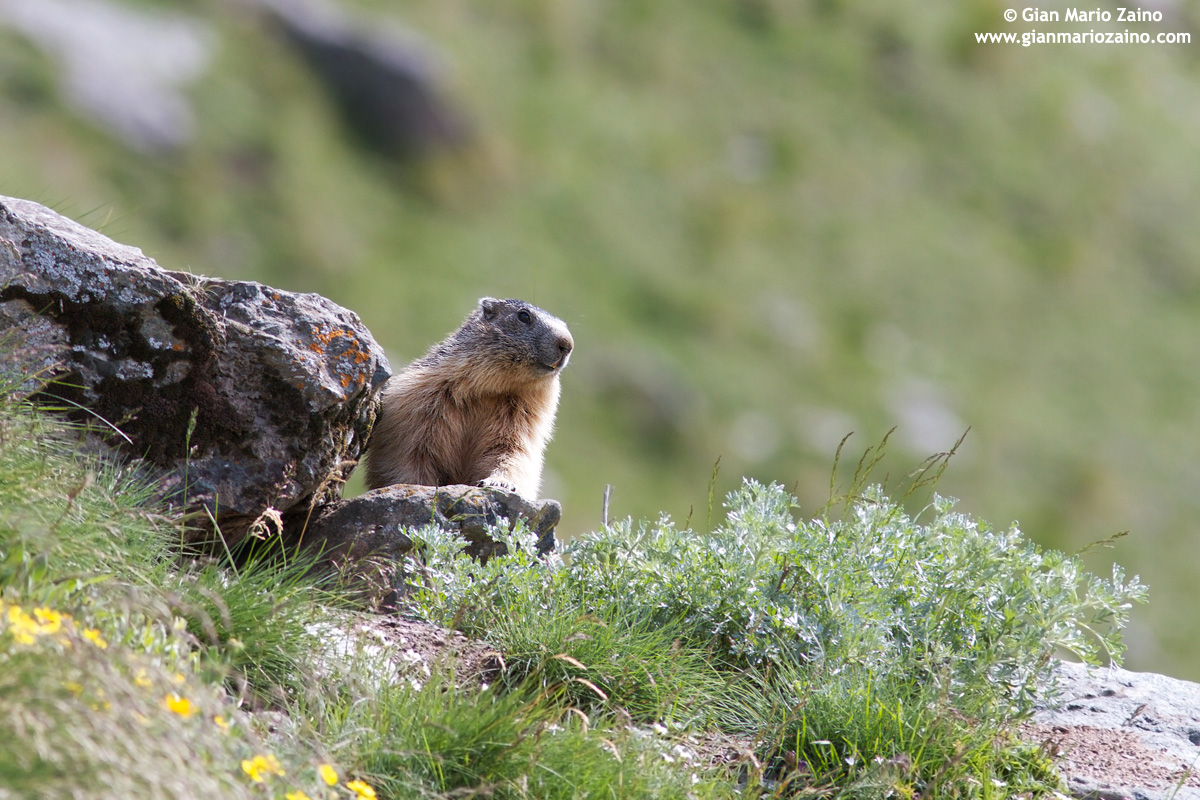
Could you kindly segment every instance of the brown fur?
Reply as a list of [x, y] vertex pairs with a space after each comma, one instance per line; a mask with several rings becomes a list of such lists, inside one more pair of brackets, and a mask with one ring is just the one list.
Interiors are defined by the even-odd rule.
[[565, 324], [546, 312], [521, 301], [484, 298], [459, 329], [385, 384], [368, 456], [366, 485], [371, 489], [398, 483], [430, 485], [471, 484], [509, 489], [528, 499], [536, 499], [541, 477], [544, 449], [551, 436], [559, 395], [559, 374], [566, 365], [574, 343]]

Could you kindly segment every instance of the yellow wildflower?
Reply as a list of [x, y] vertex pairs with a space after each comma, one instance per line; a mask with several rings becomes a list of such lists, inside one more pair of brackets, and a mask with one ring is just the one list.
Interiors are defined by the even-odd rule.
[[7, 617], [13, 637], [20, 644], [30, 645], [34, 643], [35, 636], [40, 633], [40, 625], [19, 606], [10, 606], [7, 611]]
[[147, 689], [152, 687], [153, 683], [143, 668], [139, 668], [134, 678], [134, 684], [140, 688]]
[[29, 645], [33, 645], [38, 633], [38, 626], [27, 617], [25, 619], [30, 620], [28, 623], [20, 622], [11, 626], [13, 637], [18, 644]]
[[285, 794], [285, 800], [310, 800], [309, 796], [302, 790], [298, 790], [293, 792], [289, 792]]
[[82, 635], [100, 649], [107, 649], [108, 645], [107, 641], [102, 636], [98, 629], [88, 629], [82, 630]]
[[241, 763], [242, 770], [248, 775], [254, 783], [264, 783], [263, 772], [263, 766], [259, 763], [262, 759], [262, 756], [257, 756], [253, 759], [244, 759]]
[[82, 695], [84, 691], [84, 687], [77, 682], [72, 681], [64, 684], [65, 688], [73, 694], [77, 696]]
[[[63, 624], [71, 621], [71, 616], [46, 607], [36, 607], [31, 615], [19, 606], [6, 606], [5, 614], [13, 637], [20, 644], [31, 645], [38, 636], [54, 634], [63, 631]], [[60, 636], [59, 642], [69, 645], [69, 641]]]
[[347, 782], [346, 787], [355, 793], [360, 800], [375, 800], [377, 796], [375, 791], [370, 785], [363, 781], [359, 780]]
[[282, 776], [286, 774], [274, 755], [257, 755], [252, 759], [241, 761], [242, 770], [256, 783], [263, 783], [266, 777], [273, 775]]
[[212, 721], [224, 732], [228, 732], [232, 724], [224, 717], [220, 715], [215, 715]]
[[172, 682], [177, 685], [181, 685], [187, 680], [184, 674], [177, 672], [172, 677]]
[[[61, 613], [46, 607], [34, 608], [34, 614], [39, 626], [38, 634], [48, 634], [57, 633], [61, 628], [65, 616]], [[69, 619], [69, 614], [65, 618]]]
[[318, 768], [318, 772], [321, 778], [327, 785], [332, 786], [338, 782], [338, 775], [335, 769], [329, 764], [321, 763]]
[[163, 705], [169, 710], [183, 717], [188, 717], [195, 713], [197, 709], [195, 705], [189, 700], [175, 693], [173, 693], [164, 698]]
[[13, 639], [19, 644], [28, 645], [32, 645], [35, 640], [33, 634], [32, 634], [26, 630], [13, 628]]

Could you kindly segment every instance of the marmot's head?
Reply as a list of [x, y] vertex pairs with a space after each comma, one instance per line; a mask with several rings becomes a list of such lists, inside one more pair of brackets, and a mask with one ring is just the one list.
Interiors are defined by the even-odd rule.
[[489, 342], [494, 344], [494, 356], [508, 360], [511, 365], [529, 368], [541, 377], [547, 377], [562, 370], [567, 364], [574, 345], [572, 337], [565, 323], [542, 309], [517, 299], [498, 299], [487, 297], [480, 299], [478, 308], [473, 315], [486, 331]]

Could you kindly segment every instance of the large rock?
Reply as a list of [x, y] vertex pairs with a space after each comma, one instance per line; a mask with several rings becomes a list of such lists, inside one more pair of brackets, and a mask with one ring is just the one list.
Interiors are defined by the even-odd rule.
[[216, 280], [162, 269], [138, 249], [120, 245], [35, 203], [0, 196], [0, 330], [19, 330], [21, 343], [6, 365], [27, 375], [51, 369], [54, 379], [34, 397], [45, 403], [69, 406], [80, 421], [104, 420], [111, 426], [97, 425], [106, 445], [150, 462], [161, 470], [160, 494], [175, 505], [205, 506], [232, 545], [254, 529], [279, 533], [283, 513], [338, 497], [341, 481], [359, 457], [373, 420], [373, 393], [390, 374], [386, 357], [356, 315], [320, 296], [279, 291], [257, 283]]

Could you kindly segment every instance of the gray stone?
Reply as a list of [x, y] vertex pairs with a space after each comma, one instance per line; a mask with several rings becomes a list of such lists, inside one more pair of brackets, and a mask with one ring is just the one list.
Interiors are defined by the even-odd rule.
[[1081, 664], [1062, 663], [1055, 669], [1061, 693], [1055, 706], [1039, 711], [1024, 731], [1027, 738], [1047, 742], [1060, 753], [1060, 766], [1072, 796], [1100, 800], [1143, 799], [1150, 800], [1200, 800], [1200, 685], [1155, 674], [1132, 672], [1118, 668], [1089, 668]]
[[392, 21], [386, 22], [348, 19], [335, 4], [323, 0], [242, 0], [251, 6], [260, 8], [294, 48], [323, 85], [345, 123], [363, 145], [383, 155], [399, 159], [422, 157], [437, 148], [454, 148], [467, 144], [472, 136], [464, 115], [449, 102], [442, 87], [440, 60], [428, 42]]
[[561, 507], [556, 500], [527, 501], [517, 494], [497, 489], [458, 485], [437, 487], [400, 484], [371, 491], [356, 498], [330, 503], [308, 513], [299, 510], [285, 518], [284, 544], [291, 550], [307, 549], [316, 556], [318, 569], [334, 571], [353, 587], [372, 597], [375, 604], [385, 604], [393, 590], [403, 589], [404, 577], [396, 568], [413, 549], [413, 542], [405, 532], [434, 523], [442, 529], [461, 532], [466, 552], [483, 559], [504, 553], [490, 537], [488, 530], [521, 519], [538, 535], [540, 554], [554, 549], [554, 529], [561, 517]]
[[228, 542], [235, 544], [249, 532], [279, 533], [285, 512], [337, 498], [341, 483], [362, 452], [373, 418], [373, 395], [390, 373], [385, 355], [355, 314], [317, 295], [283, 292], [257, 283], [226, 281], [163, 270], [136, 248], [120, 245], [35, 203], [0, 196], [0, 330], [19, 332], [19, 347], [9, 355], [8, 370], [53, 380], [32, 396], [41, 403], [66, 405], [81, 422], [103, 420], [104, 445], [152, 463], [161, 473], [159, 492], [169, 502], [215, 515]]
[[216, 45], [211, 27], [191, 16], [97, 0], [0, 0], [0, 24], [14, 27], [59, 64], [63, 96], [77, 110], [108, 129], [133, 148], [146, 153], [176, 150], [192, 138], [194, 115], [183, 90], [206, 71]]

